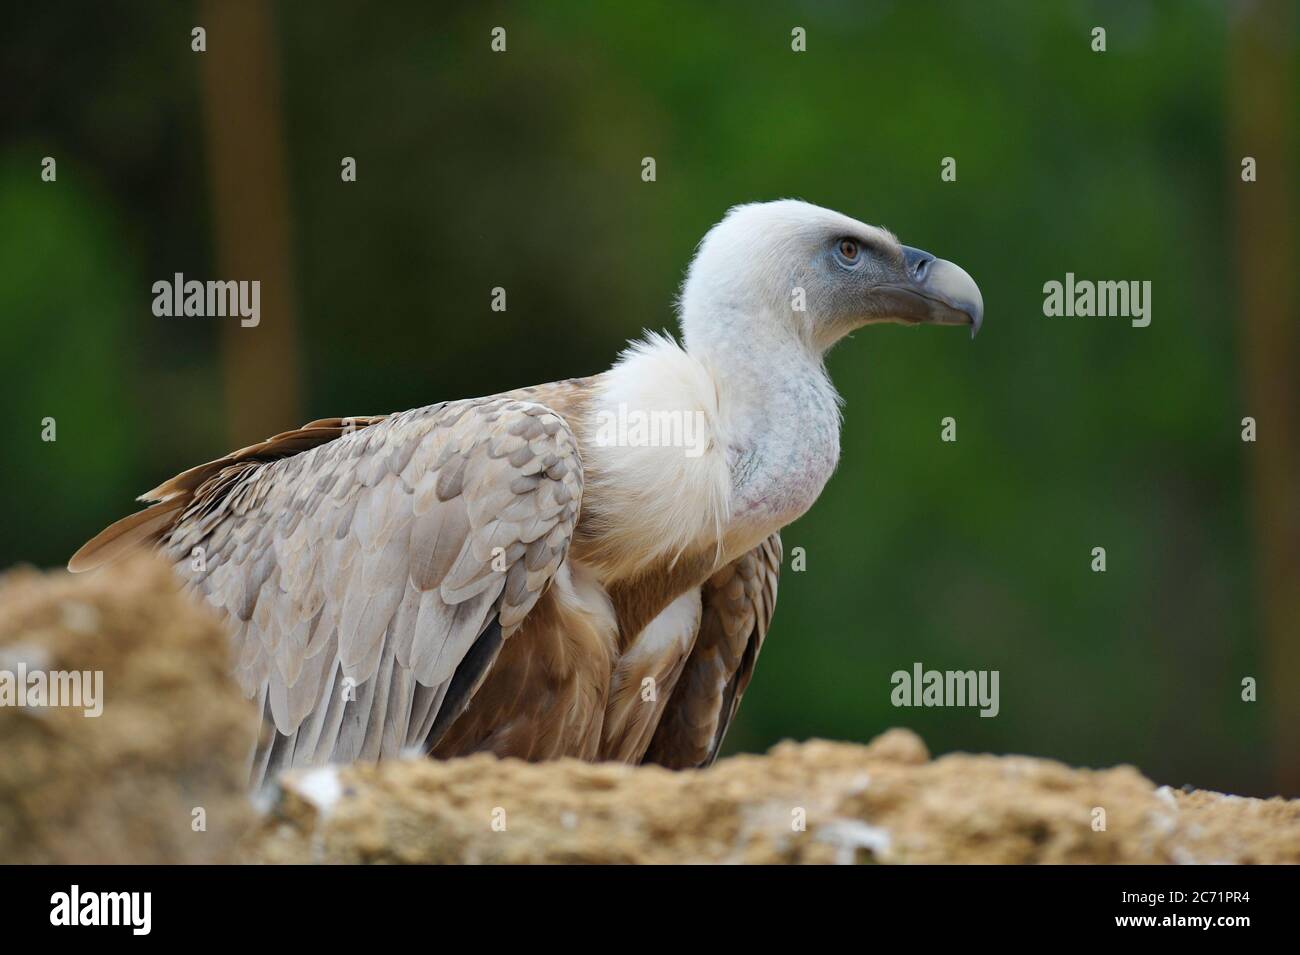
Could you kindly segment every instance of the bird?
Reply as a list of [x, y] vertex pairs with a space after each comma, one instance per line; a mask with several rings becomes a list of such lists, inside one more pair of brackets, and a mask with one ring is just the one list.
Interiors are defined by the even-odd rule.
[[780, 530], [811, 508], [839, 462], [842, 402], [824, 367], [826, 353], [850, 332], [878, 322], [981, 328], [984, 304], [978, 286], [962, 267], [902, 243], [889, 231], [799, 199], [734, 205], [699, 241], [675, 303], [681, 336], [646, 331], [604, 373], [390, 414], [317, 420], [183, 472], [141, 496], [150, 506], [107, 527], [70, 558], [69, 571], [89, 571], [139, 549], [153, 549], [172, 564], [183, 585], [226, 620], [234, 678], [261, 714], [261, 729], [249, 747], [250, 786], [269, 784], [285, 769], [422, 756], [443, 759], [483, 752], [537, 762], [565, 757], [690, 769], [712, 764], [748, 687], [773, 617], [783, 554]]

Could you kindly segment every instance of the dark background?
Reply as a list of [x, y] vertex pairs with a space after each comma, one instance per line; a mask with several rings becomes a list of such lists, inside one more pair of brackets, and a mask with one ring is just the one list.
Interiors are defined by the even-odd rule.
[[[775, 625], [727, 748], [755, 751], [785, 736], [866, 740], [892, 724], [915, 727], [933, 748], [1033, 753], [1089, 766], [1133, 762], [1159, 782], [1300, 796], [1300, 494], [1295, 269], [1296, 12], [1292, 2], [979, 3], [812, 2], [788, 4], [49, 3], [7, 12], [0, 52], [0, 393], [9, 427], [0, 455], [0, 562], [55, 566], [148, 488], [181, 469], [315, 417], [382, 412], [600, 371], [641, 328], [673, 327], [672, 300], [696, 241], [734, 203], [794, 195], [894, 229], [902, 240], [963, 264], [984, 290], [986, 326], [975, 344], [955, 330], [884, 327], [862, 331], [830, 355], [831, 373], [847, 402], [841, 467], [813, 511], [784, 533], [786, 549], [806, 548], [807, 571], [784, 573]], [[889, 675], [917, 661], [933, 669], [999, 669], [1002, 713], [891, 708]], [[178, 271], [190, 278], [261, 279], [263, 323], [153, 317], [151, 284]], [[1043, 284], [1070, 271], [1080, 278], [1152, 281], [1153, 324], [1141, 330], [1118, 318], [1044, 318]], [[958, 419], [958, 442], [939, 442], [940, 418]], [[358, 182], [340, 181], [341, 157], [357, 158]], [[508, 289], [508, 312], [489, 310], [492, 287]], [[57, 183], [40, 181], [41, 157], [57, 158]], [[1240, 181], [1244, 155], [1258, 158], [1258, 182]], [[507, 53], [490, 52], [492, 27], [507, 28]], [[1259, 442], [1240, 440], [1244, 415], [1258, 419]], [[207, 28], [207, 53], [191, 52], [191, 27]], [[1240, 700], [1245, 676], [1259, 680], [1259, 703]], [[1106, 547], [1108, 572], [1090, 571], [1092, 547]], [[792, 27], [807, 29], [807, 53], [791, 52]], [[957, 182], [940, 181], [942, 157], [957, 159]], [[57, 442], [40, 441], [42, 418], [57, 419]], [[640, 180], [643, 156], [657, 159], [657, 182]], [[1093, 27], [1107, 28], [1107, 52], [1090, 49]]]

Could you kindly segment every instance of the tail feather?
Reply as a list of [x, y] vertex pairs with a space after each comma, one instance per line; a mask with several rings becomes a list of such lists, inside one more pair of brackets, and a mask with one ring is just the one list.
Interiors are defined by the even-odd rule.
[[230, 484], [210, 483], [236, 464], [272, 461], [303, 452], [355, 430], [383, 420], [385, 415], [319, 419], [292, 431], [282, 433], [250, 446], [183, 472], [141, 496], [138, 500], [158, 503], [113, 523], [80, 548], [69, 561], [68, 570], [75, 573], [91, 570], [115, 560], [131, 550], [156, 545], [196, 498], [212, 493], [219, 497], [229, 489]]
[[107, 527], [79, 549], [68, 562], [68, 570], [75, 573], [91, 570], [114, 560], [133, 549], [156, 543], [171, 526], [186, 502], [183, 498], [163, 502], [119, 520]]

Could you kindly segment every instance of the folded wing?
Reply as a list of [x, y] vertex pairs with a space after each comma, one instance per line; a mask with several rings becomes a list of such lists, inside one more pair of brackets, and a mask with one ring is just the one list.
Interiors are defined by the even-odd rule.
[[263, 712], [264, 733], [253, 760], [254, 783], [286, 767], [389, 757], [407, 749], [429, 750], [473, 696], [503, 645], [540, 597], [567, 553], [581, 499], [582, 473], [572, 433], [563, 419], [543, 404], [500, 396], [431, 406], [383, 418], [315, 422], [179, 476], [148, 495], [157, 505], [108, 529], [79, 552], [69, 566], [81, 570], [112, 558], [126, 548], [156, 541], [191, 585], [228, 618], [234, 639], [235, 676]]

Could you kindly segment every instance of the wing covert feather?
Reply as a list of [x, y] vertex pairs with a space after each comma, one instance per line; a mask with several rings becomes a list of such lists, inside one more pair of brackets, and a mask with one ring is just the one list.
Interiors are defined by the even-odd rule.
[[[256, 777], [290, 766], [393, 755], [409, 747], [433, 748], [435, 735], [467, 704], [499, 650], [544, 592], [567, 553], [581, 500], [582, 472], [574, 436], [561, 417], [537, 401], [499, 396], [438, 405], [393, 415], [297, 452], [271, 459], [235, 455], [214, 463], [196, 485], [191, 471], [156, 489], [165, 496], [174, 484], [191, 498], [161, 544], [179, 570], [232, 623], [237, 678], [248, 697], [261, 701], [271, 739], [263, 741], [253, 763]], [[474, 673], [460, 671], [468, 657]]]

